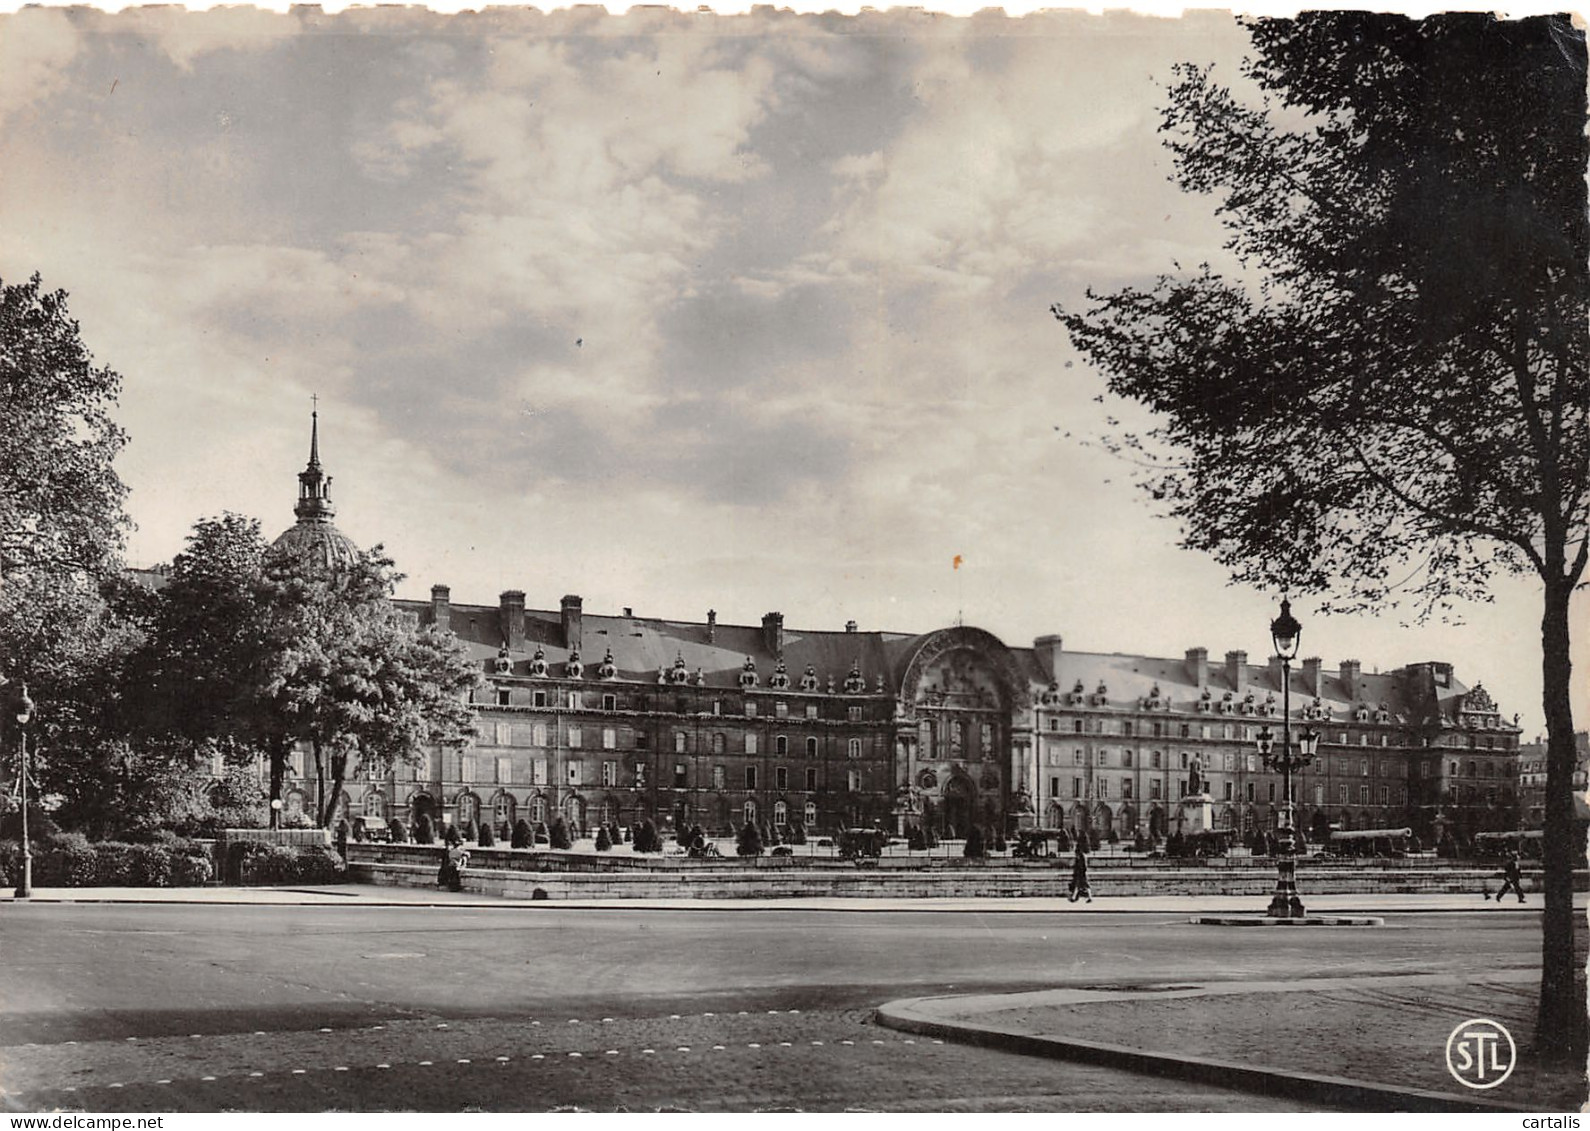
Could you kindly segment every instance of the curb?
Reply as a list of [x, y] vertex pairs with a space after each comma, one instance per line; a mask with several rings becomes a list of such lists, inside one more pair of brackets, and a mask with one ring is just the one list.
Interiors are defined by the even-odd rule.
[[873, 1012], [878, 1023], [892, 1029], [1016, 1053], [1116, 1068], [1139, 1073], [1231, 1088], [1263, 1096], [1276, 1096], [1354, 1110], [1414, 1112], [1528, 1112], [1536, 1109], [1423, 1089], [1403, 1089], [1342, 1077], [1270, 1069], [1200, 1057], [1174, 1055], [1091, 1041], [1016, 1032], [970, 1022], [939, 1020], [913, 1008], [921, 1002], [956, 1000], [952, 997], [900, 999], [883, 1004]]
[[1189, 922], [1193, 925], [1257, 927], [1380, 927], [1386, 922], [1383, 917], [1373, 916], [1314, 915], [1299, 919], [1262, 916], [1204, 915], [1191, 918]]

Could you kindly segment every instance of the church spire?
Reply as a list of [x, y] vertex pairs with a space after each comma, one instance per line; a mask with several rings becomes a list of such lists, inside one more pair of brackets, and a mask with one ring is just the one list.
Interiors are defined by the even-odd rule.
[[330, 522], [335, 514], [335, 509], [329, 497], [330, 476], [323, 475], [318, 452], [318, 397], [315, 397], [316, 408], [312, 412], [311, 450], [308, 463], [304, 471], [299, 473], [300, 491], [294, 510], [300, 523]]

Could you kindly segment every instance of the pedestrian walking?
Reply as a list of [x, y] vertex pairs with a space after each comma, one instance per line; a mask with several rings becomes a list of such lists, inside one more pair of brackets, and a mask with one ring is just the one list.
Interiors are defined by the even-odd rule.
[[1510, 889], [1516, 893], [1517, 901], [1521, 904], [1525, 902], [1522, 886], [1522, 878], [1518, 855], [1514, 852], [1510, 852], [1506, 861], [1501, 875], [1505, 881], [1496, 896], [1497, 902], [1501, 902], [1504, 896]]
[[1085, 897], [1088, 902], [1092, 902], [1092, 898], [1088, 872], [1088, 859], [1085, 839], [1079, 835], [1072, 870], [1069, 899], [1073, 904], [1080, 897]]

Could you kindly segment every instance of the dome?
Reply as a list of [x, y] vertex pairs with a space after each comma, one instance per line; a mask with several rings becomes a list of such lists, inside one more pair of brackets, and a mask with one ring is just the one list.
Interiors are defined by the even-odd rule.
[[307, 561], [312, 568], [335, 570], [350, 567], [356, 563], [360, 553], [356, 545], [331, 523], [335, 512], [329, 493], [331, 478], [323, 473], [318, 455], [318, 412], [313, 412], [310, 457], [305, 470], [299, 474], [300, 490], [294, 509], [298, 522], [281, 534], [272, 545], [272, 552]]
[[272, 551], [301, 560], [307, 559], [312, 566], [332, 570], [351, 567], [357, 562], [360, 552], [355, 543], [329, 522], [301, 522], [285, 530], [272, 544]]

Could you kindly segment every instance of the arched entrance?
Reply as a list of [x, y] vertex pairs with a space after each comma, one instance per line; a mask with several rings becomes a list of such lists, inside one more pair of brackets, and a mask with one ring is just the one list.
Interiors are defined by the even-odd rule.
[[973, 806], [973, 788], [967, 779], [959, 775], [953, 775], [944, 787], [942, 802], [942, 828], [945, 836], [952, 838], [965, 835], [972, 822]]
[[434, 799], [427, 793], [423, 792], [418, 792], [409, 797], [408, 806], [411, 817], [411, 825], [417, 825], [421, 817], [431, 817], [434, 821], [435, 807]]

